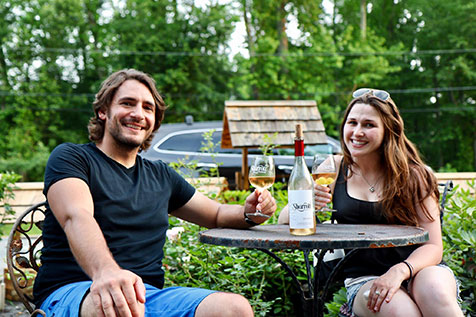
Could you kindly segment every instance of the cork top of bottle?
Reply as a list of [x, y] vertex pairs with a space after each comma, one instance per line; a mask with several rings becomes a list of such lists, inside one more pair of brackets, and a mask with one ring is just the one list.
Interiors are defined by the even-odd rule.
[[295, 127], [296, 134], [296, 138], [299, 139], [303, 139], [303, 135], [302, 126], [301, 124], [296, 124], [296, 129]]

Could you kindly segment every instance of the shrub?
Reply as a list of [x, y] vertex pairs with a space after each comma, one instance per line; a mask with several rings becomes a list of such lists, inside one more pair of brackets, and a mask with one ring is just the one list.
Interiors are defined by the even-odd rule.
[[[276, 261], [261, 251], [222, 247], [208, 245], [198, 242], [198, 232], [205, 229], [193, 224], [184, 222], [172, 217], [170, 217], [170, 227], [182, 226], [184, 230], [180, 237], [174, 241], [166, 241], [165, 248], [164, 267], [166, 271], [166, 286], [181, 285], [179, 286], [197, 287], [232, 292], [245, 296], [254, 308], [256, 316], [294, 316], [291, 297], [295, 295], [291, 278], [286, 276], [285, 272]], [[280, 252], [279, 256], [288, 264], [293, 264], [294, 269], [302, 271], [301, 277], [305, 276], [305, 265], [301, 252]], [[226, 191], [217, 199], [227, 203], [243, 204], [250, 191]], [[282, 196], [281, 185], [277, 184], [276, 195]], [[275, 215], [269, 220], [272, 224], [277, 222], [277, 215]]]
[[7, 158], [0, 158], [0, 170], [10, 170], [22, 176], [22, 181], [42, 181], [47, 161], [50, 154], [50, 150], [45, 146], [40, 143], [30, 154], [27, 158], [20, 154], [16, 154]]
[[472, 190], [464, 190], [456, 188], [451, 196], [444, 216], [444, 220], [442, 228], [443, 235], [444, 251], [443, 259], [451, 268], [454, 271], [461, 283], [461, 296], [463, 301], [462, 305], [463, 309], [474, 314], [476, 311], [476, 301], [475, 297], [476, 291], [476, 227], [476, 199], [475, 194], [470, 194], [476, 189], [474, 180], [468, 183]]
[[14, 184], [19, 181], [21, 177], [15, 173], [10, 172], [0, 173], [0, 204], [3, 208], [3, 213], [0, 214], [0, 238], [4, 234], [3, 230], [5, 225], [3, 224], [5, 217], [14, 213], [11, 207], [8, 203], [9, 200], [13, 199], [15, 195], [13, 191], [15, 188]]

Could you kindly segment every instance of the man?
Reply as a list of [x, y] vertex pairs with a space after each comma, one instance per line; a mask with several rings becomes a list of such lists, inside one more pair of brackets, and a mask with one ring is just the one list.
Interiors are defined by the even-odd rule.
[[164, 281], [162, 266], [163, 250], [169, 214], [208, 228], [219, 227], [245, 228], [265, 220], [258, 217], [244, 219], [245, 212], [261, 209], [268, 216], [276, 211], [275, 201], [267, 190], [260, 194], [255, 191], [248, 197], [244, 206], [219, 204], [198, 192], [181, 177], [161, 161], [148, 161], [137, 154], [149, 147], [154, 132], [159, 128], [165, 109], [165, 105], [155, 86], [154, 80], [144, 73], [131, 69], [115, 72], [104, 82], [93, 104], [95, 114], [88, 126], [92, 143], [80, 145], [63, 143], [52, 152], [46, 168], [44, 191], [48, 204], [43, 233], [42, 265], [35, 282], [34, 292], [36, 304], [50, 316], [180, 316], [252, 316], [253, 312], [247, 300], [240, 295], [194, 288], [172, 288], [162, 289]]

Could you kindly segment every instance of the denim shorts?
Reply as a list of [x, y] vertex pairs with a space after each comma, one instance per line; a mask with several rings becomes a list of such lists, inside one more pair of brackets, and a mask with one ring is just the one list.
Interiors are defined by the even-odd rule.
[[[353, 313], [353, 304], [356, 296], [361, 287], [365, 284], [370, 281], [378, 278], [378, 276], [362, 276], [364, 277], [353, 278], [349, 278], [345, 280], [345, 285], [347, 293], [347, 300], [349, 311]], [[457, 288], [457, 298], [459, 303], [461, 303], [460, 292], [460, 282], [456, 277], [451, 269], [447, 265], [443, 264], [439, 264], [436, 266], [442, 267], [449, 270], [455, 279]]]
[[[146, 290], [145, 316], [192, 317], [195, 315], [195, 310], [205, 297], [217, 291], [215, 291], [198, 288], [176, 287], [171, 287], [163, 289], [159, 289], [148, 284], [145, 284]], [[42, 303], [41, 308], [48, 317], [53, 316], [61, 317], [68, 316], [79, 316], [81, 304], [83, 300], [86, 296], [92, 283], [91, 281], [84, 281], [66, 285], [56, 290]]]

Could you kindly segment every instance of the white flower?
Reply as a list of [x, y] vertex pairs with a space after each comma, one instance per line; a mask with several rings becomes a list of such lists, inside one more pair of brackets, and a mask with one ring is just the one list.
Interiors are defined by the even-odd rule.
[[166, 234], [167, 238], [171, 241], [176, 241], [180, 236], [180, 235], [184, 230], [184, 228], [180, 226], [176, 227], [174, 227], [170, 229], [167, 230]]

